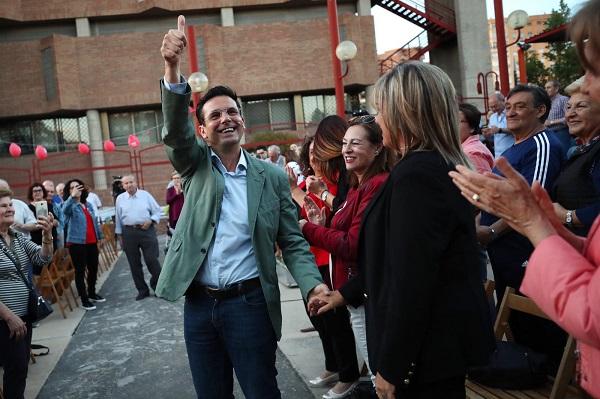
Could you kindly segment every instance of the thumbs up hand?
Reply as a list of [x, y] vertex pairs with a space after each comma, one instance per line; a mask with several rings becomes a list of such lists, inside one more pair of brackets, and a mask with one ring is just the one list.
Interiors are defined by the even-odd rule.
[[178, 18], [177, 29], [172, 29], [164, 36], [161, 48], [161, 54], [165, 62], [165, 78], [168, 83], [179, 83], [179, 68], [180, 60], [187, 46], [187, 39], [185, 35], [185, 17], [181, 14]]

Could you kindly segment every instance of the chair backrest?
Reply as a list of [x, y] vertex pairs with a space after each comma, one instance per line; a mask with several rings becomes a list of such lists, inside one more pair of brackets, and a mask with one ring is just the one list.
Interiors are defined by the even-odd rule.
[[[501, 304], [494, 328], [496, 339], [501, 340], [505, 334], [508, 340], [512, 338], [508, 322], [512, 310], [514, 310], [551, 320], [530, 298], [516, 294], [514, 288], [507, 287]], [[576, 342], [573, 337], [569, 335], [561, 360], [558, 371], [555, 377], [549, 399], [557, 399], [564, 398], [569, 388], [569, 384], [575, 372], [576, 355], [575, 357]]]
[[533, 315], [550, 320], [548, 316], [529, 298], [516, 294], [514, 288], [507, 287], [504, 294], [494, 327], [494, 330], [497, 340], [502, 340], [505, 334], [510, 335], [509, 326], [509, 319], [512, 310], [514, 310]]

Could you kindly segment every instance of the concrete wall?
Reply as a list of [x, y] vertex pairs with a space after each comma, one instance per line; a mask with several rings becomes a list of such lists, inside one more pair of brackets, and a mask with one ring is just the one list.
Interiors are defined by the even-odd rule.
[[[487, 33], [488, 29], [486, 5], [479, 0], [461, 0], [456, 2], [456, 20], [458, 36], [458, 54], [460, 62], [461, 82], [460, 88], [457, 88], [463, 97], [476, 97], [480, 96], [477, 92], [477, 75], [481, 72], [485, 73], [491, 70], [491, 64], [489, 40]], [[467, 101], [473, 103], [483, 110], [483, 101], [468, 98]]]
[[468, 101], [474, 103], [482, 109], [483, 103], [478, 100], [467, 98], [479, 96], [476, 90], [477, 76], [478, 72], [488, 72], [491, 67], [486, 8], [485, 3], [479, 0], [435, 0], [455, 10], [457, 37], [447, 42], [430, 52], [430, 62], [445, 70], [452, 80], [459, 96], [466, 97]]

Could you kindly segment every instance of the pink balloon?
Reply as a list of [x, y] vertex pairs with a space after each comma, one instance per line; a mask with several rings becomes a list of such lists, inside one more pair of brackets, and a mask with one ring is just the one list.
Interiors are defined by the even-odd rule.
[[135, 148], [139, 146], [140, 145], [140, 141], [138, 137], [135, 135], [129, 135], [128, 141], [128, 145], [133, 148]]
[[90, 153], [90, 149], [88, 145], [84, 143], [80, 143], [78, 146], [78, 149], [79, 153], [85, 155]]
[[110, 140], [105, 140], [103, 146], [104, 150], [107, 152], [111, 152], [115, 150], [115, 144]]
[[36, 157], [40, 160], [42, 160], [46, 159], [48, 155], [45, 147], [41, 145], [37, 145], [35, 149], [35, 153]]
[[9, 152], [12, 157], [16, 158], [20, 156], [22, 151], [20, 146], [19, 145], [15, 143], [11, 143], [9, 147]]

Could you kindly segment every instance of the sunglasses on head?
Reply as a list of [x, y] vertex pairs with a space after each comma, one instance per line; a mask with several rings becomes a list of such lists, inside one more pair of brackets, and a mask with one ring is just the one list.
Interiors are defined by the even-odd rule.
[[370, 124], [375, 123], [375, 116], [373, 115], [360, 115], [362, 116], [358, 116], [351, 118], [348, 123], [352, 125], [357, 124]]

